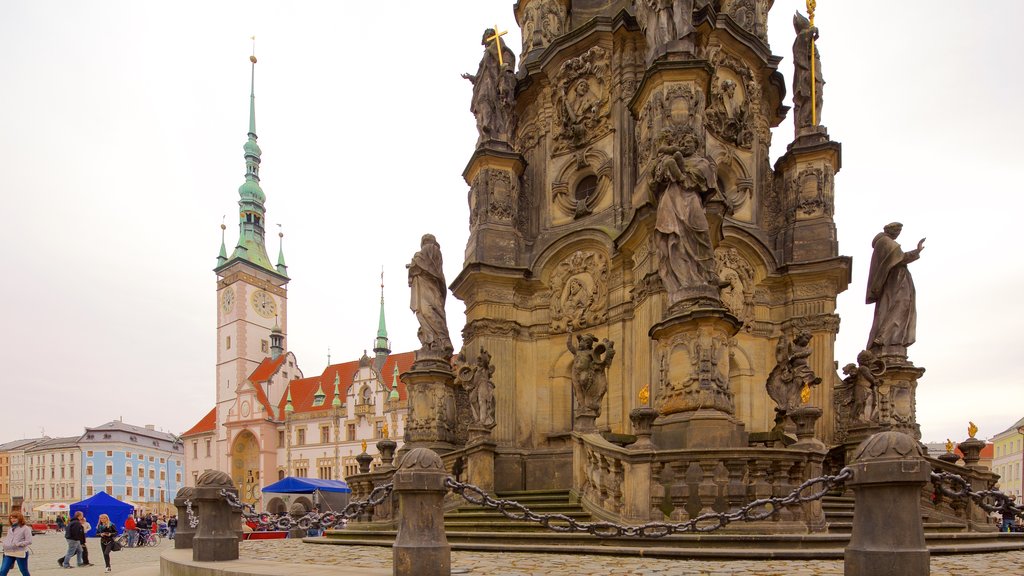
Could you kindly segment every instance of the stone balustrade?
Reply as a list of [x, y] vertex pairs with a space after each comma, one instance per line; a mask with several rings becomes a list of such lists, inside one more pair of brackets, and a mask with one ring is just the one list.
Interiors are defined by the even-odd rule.
[[[785, 496], [821, 469], [822, 454], [794, 449], [742, 448], [709, 450], [687, 449], [656, 451], [635, 451], [609, 443], [596, 434], [575, 434], [578, 467], [574, 476], [574, 487], [588, 511], [601, 518], [629, 523], [656, 521], [684, 521], [708, 512], [731, 512], [756, 499]], [[795, 532], [820, 531], [825, 528], [819, 509], [795, 506], [783, 509], [766, 521], [731, 524], [728, 530], [742, 532]]]
[[[930, 482], [921, 488], [921, 507], [930, 522], [960, 523], [965, 529], [981, 532], [994, 532], [998, 530], [998, 520], [990, 516], [979, 507], [969, 500], [951, 500], [938, 494]], [[937, 458], [925, 457], [935, 472], [948, 472], [962, 476], [970, 482], [972, 491], [979, 491], [993, 488], [998, 480], [998, 475], [979, 467], [974, 468], [947, 462]]]
[[[376, 487], [391, 483], [395, 468], [389, 467], [386, 469], [349, 476], [346, 480], [351, 491], [350, 501], [364, 501], [368, 499], [371, 493]], [[394, 520], [397, 506], [394, 498], [389, 498], [372, 508], [368, 508], [363, 515], [355, 519], [356, 522], [390, 522]]]

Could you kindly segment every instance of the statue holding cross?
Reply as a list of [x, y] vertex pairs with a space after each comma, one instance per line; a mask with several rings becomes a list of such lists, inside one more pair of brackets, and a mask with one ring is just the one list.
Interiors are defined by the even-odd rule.
[[486, 47], [476, 75], [467, 73], [461, 76], [473, 83], [473, 96], [470, 108], [476, 119], [479, 136], [477, 146], [490, 142], [508, 144], [511, 139], [514, 126], [513, 109], [516, 78], [514, 72], [515, 56], [500, 37], [507, 33], [495, 27], [486, 29], [483, 35], [481, 44]]

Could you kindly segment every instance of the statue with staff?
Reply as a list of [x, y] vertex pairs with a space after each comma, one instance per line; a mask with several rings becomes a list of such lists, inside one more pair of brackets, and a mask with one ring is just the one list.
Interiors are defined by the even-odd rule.
[[797, 136], [809, 129], [813, 129], [818, 126], [823, 102], [822, 94], [824, 82], [821, 71], [820, 55], [815, 43], [819, 35], [814, 23], [815, 0], [807, 0], [808, 18], [797, 12], [793, 20], [796, 36], [793, 47], [793, 53], [795, 70], [793, 84], [794, 123]]

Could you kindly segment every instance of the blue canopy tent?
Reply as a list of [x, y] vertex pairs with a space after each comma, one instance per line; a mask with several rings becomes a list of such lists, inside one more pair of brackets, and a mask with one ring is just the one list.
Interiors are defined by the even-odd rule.
[[262, 493], [290, 495], [313, 495], [313, 503], [317, 505], [324, 505], [325, 509], [334, 510], [343, 508], [347, 505], [351, 490], [345, 481], [295, 477], [287, 477], [263, 488]]
[[79, 511], [83, 512], [86, 520], [93, 527], [86, 536], [94, 537], [100, 514], [107, 514], [114, 525], [120, 532], [126, 520], [134, 511], [134, 506], [120, 501], [106, 493], [101, 491], [90, 498], [71, 504], [69, 508], [72, 517]]

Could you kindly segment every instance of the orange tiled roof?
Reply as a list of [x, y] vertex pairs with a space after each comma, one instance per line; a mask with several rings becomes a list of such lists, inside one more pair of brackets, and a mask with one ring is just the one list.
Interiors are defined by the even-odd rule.
[[216, 427], [216, 407], [215, 407], [195, 425], [183, 434], [182, 437], [210, 432], [214, 431]]
[[[984, 447], [981, 450], [979, 455], [980, 459], [992, 459], [994, 456], [994, 443], [986, 443]], [[954, 451], [959, 456], [963, 459], [963, 454], [958, 445]]]
[[255, 384], [264, 382], [272, 376], [286, 359], [287, 354], [282, 354], [275, 359], [266, 357], [257, 368], [253, 370], [248, 379]]
[[[335, 376], [339, 378], [339, 393], [343, 402], [353, 381], [354, 376], [359, 368], [359, 360], [347, 362], [327, 366], [321, 375], [307, 378], [289, 381], [293, 411], [299, 413], [329, 409], [333, 400]], [[397, 364], [400, 373], [409, 370], [415, 358], [415, 351], [389, 355], [382, 368], [382, 379], [386, 389], [390, 390], [393, 379], [394, 368]], [[314, 396], [318, 387], [321, 387], [326, 396], [323, 406], [313, 406]], [[398, 390], [400, 400], [405, 401], [407, 397], [406, 385], [399, 379]], [[287, 392], [282, 398], [278, 406], [282, 415], [287, 402]]]

